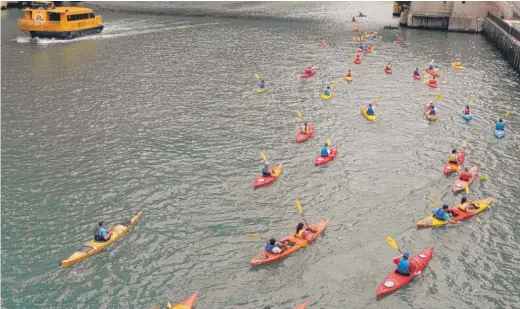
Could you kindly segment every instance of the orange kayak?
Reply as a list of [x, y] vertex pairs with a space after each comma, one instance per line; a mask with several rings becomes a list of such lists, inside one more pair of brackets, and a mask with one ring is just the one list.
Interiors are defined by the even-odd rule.
[[194, 294], [179, 304], [173, 307], [172, 309], [191, 309], [194, 307], [196, 300], [198, 296], [198, 292], [195, 292]]
[[301, 304], [294, 308], [295, 309], [306, 309], [307, 307], [308, 301], [305, 301], [305, 302]]
[[318, 232], [313, 233], [311, 238], [307, 239], [296, 238], [294, 233], [280, 240], [282, 241], [287, 240], [289, 241], [289, 246], [283, 251], [279, 254], [271, 253], [264, 249], [253, 258], [250, 264], [252, 266], [260, 265], [270, 263], [284, 258], [298, 251], [302, 248], [307, 246], [319, 236], [325, 229], [329, 221], [330, 220], [323, 220], [311, 225], [307, 226]]
[[430, 107], [429, 109], [429, 104], [424, 107], [424, 113], [425, 117], [429, 120], [433, 120], [431, 121], [437, 120], [438, 116], [437, 114], [433, 115], [430, 115], [429, 113]]
[[462, 180], [458, 177], [453, 187], [453, 192], [456, 193], [460, 191], [465, 190], [465, 187], [468, 186], [468, 188], [477, 177], [478, 173], [478, 167], [476, 166], [469, 168], [469, 173], [472, 175], [470, 179], [468, 181]]

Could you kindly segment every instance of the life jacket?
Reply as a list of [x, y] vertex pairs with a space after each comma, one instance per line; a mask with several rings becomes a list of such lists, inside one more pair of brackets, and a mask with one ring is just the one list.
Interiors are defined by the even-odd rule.
[[265, 83], [260, 83], [259, 86], [259, 88], [265, 88]]
[[464, 172], [462, 173], [461, 173], [459, 177], [461, 180], [468, 181], [470, 180], [472, 175], [470, 173], [466, 173]]
[[305, 71], [306, 74], [311, 74], [312, 72], [313, 71], [309, 68], [306, 68]]
[[301, 132], [306, 134], [310, 133], [310, 129], [311, 128], [307, 127], [307, 130], [304, 126], [301, 130]]
[[497, 121], [496, 128], [498, 130], [504, 130], [504, 123], [498, 122]]
[[351, 72], [347, 72], [346, 76], [349, 77], [353, 76], [352, 75], [352, 73]]
[[466, 108], [466, 110], [465, 108], [463, 112], [465, 115], [469, 115], [470, 114], [470, 110]]
[[94, 240], [97, 241], [104, 241], [105, 239], [99, 235], [99, 226], [95, 228], [94, 235]]
[[330, 94], [330, 90], [328, 89], [326, 89], [323, 91], [324, 95], [328, 96]]
[[428, 70], [433, 71], [433, 66], [430, 65], [428, 69]]
[[435, 115], [436, 114], [435, 109], [436, 108], [430, 108], [429, 113], [429, 115]]
[[404, 259], [402, 256], [399, 262], [397, 267], [397, 271], [404, 274], [410, 274], [410, 270], [409, 268], [410, 264], [410, 260]]
[[433, 79], [430, 79], [429, 82], [431, 85], [436, 85], [437, 83], [437, 81]]
[[328, 150], [328, 148], [326, 147], [322, 147], [321, 152], [321, 156], [327, 156], [329, 155]]
[[419, 71], [417, 69], [415, 72], [414, 70], [414, 75], [420, 75]]
[[449, 159], [450, 163], [454, 163], [458, 164], [457, 158], [456, 154], [452, 154], [454, 153], [450, 154]]
[[272, 245], [269, 243], [268, 242], [265, 246], [265, 250], [271, 253], [273, 253], [273, 251], [272, 251], [276, 246], [277, 245]]
[[305, 228], [301, 229], [298, 233], [295, 233], [295, 237], [298, 238], [303, 238], [303, 235], [305, 231]]
[[369, 115], [373, 115], [374, 113], [373, 108], [372, 107], [368, 107], [366, 110], [366, 113]]
[[442, 210], [443, 209], [439, 207], [434, 209], [434, 217], [439, 220], [443, 220], [443, 221], [445, 220], [444, 216], [446, 213]]

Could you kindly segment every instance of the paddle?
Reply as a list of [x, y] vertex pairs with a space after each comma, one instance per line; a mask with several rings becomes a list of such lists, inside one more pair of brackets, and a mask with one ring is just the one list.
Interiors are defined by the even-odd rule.
[[378, 103], [382, 98], [383, 97], [379, 96], [375, 99], [375, 104], [378, 105]]
[[389, 236], [388, 235], [386, 239], [387, 241], [390, 245], [391, 246], [395, 249], [397, 249], [402, 255], [403, 253], [399, 248], [395, 241]]
[[434, 206], [438, 206], [438, 202], [432, 198], [430, 197], [427, 198]]
[[267, 159], [264, 153], [262, 151], [260, 154], [260, 158], [261, 157], [263, 161], [267, 161]]
[[511, 116], [511, 113], [512, 112], [508, 111], [505, 113], [505, 117], [503, 118], [507, 118], [510, 114]]
[[296, 113], [297, 117], [303, 120], [303, 117], [300, 111], [298, 110], [296, 110]]
[[475, 96], [473, 96], [470, 100], [468, 104], [468, 105], [472, 105], [475, 99]]
[[441, 94], [437, 94], [435, 97], [435, 98], [438, 102], [439, 100], [443, 99], [443, 95]]
[[254, 79], [259, 80], [260, 79], [260, 75], [256, 73], [254, 75]]
[[331, 145], [331, 141], [328, 137], [326, 141], [326, 142], [329, 147]]

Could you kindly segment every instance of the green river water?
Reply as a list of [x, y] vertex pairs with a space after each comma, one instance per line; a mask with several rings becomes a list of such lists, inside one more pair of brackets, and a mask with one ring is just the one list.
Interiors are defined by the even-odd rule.
[[[484, 35], [401, 29], [405, 45], [393, 44], [394, 32], [382, 32], [383, 41], [373, 42], [377, 52], [363, 57], [362, 64], [354, 67], [350, 53], [356, 49], [350, 19], [358, 10], [368, 15], [359, 24], [362, 31], [376, 30], [397, 20], [391, 17], [391, 2], [270, 2], [237, 3], [215, 8], [236, 18], [177, 16], [165, 9], [179, 4], [96, 4], [96, 12], [102, 15], [106, 27], [102, 34], [66, 42], [43, 40], [33, 44], [18, 28], [19, 8], [2, 11], [1, 174], [2, 308], [150, 308], [171, 298], [173, 305], [199, 290], [198, 308], [289, 309], [308, 299], [310, 308], [520, 308], [519, 174], [520, 79]], [[475, 181], [469, 194], [473, 199], [494, 198], [489, 210], [461, 224], [439, 229], [416, 229], [415, 223], [433, 209], [426, 197], [452, 205], [461, 199], [451, 191], [456, 175], [445, 177], [441, 171], [451, 149], [460, 147], [467, 139], [465, 166], [477, 165], [487, 181]], [[265, 243], [246, 236], [247, 232], [277, 238], [288, 235], [300, 217], [293, 202], [300, 199], [307, 220], [331, 219], [325, 234], [313, 244], [279, 263], [250, 269], [249, 262]], [[430, 266], [408, 286], [379, 301], [374, 296], [379, 283], [395, 268], [391, 259], [399, 253], [384, 241], [388, 235], [413, 254], [435, 246]], [[62, 269], [58, 264], [90, 239], [97, 220], [104, 219], [107, 223], [124, 221], [139, 210], [144, 211], [140, 221], [132, 231], [108, 249], [69, 268]], [[284, 174], [272, 185], [252, 191], [252, 184], [262, 165], [259, 152], [267, 154], [271, 163], [284, 163]], [[414, 67], [424, 67], [432, 58], [440, 68], [442, 85], [436, 91], [411, 78]], [[317, 168], [312, 163], [326, 137], [339, 144], [339, 156], [327, 166]], [[303, 144], [294, 143], [299, 124], [294, 112], [298, 109], [317, 127], [315, 137]], [[438, 93], [443, 93], [437, 122], [427, 122], [422, 107]], [[371, 124], [359, 114], [360, 106], [382, 96], [377, 112], [380, 122]], [[493, 134], [494, 121], [508, 112], [506, 137], [498, 141]], [[474, 94], [473, 120], [467, 125], [458, 114]], [[269, 91], [259, 96], [254, 91], [256, 72], [266, 80]], [[332, 100], [321, 102], [318, 92], [334, 81]], [[319, 68], [316, 76], [305, 80], [298, 77], [309, 63]], [[460, 73], [448, 67], [452, 58], [460, 56], [466, 69]], [[342, 77], [349, 68], [354, 72], [354, 82], [347, 85]], [[382, 65], [392, 62], [395, 74], [385, 76]], [[317, 47], [320, 36], [336, 45]], [[245, 15], [269, 20], [241, 18]]]

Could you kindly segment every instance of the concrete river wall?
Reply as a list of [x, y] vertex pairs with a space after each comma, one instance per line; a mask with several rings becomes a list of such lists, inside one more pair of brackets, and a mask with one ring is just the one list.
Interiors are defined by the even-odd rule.
[[508, 23], [489, 12], [484, 27], [484, 33], [488, 38], [501, 52], [504, 57], [510, 64], [516, 72], [520, 74], [520, 31], [509, 25]]

